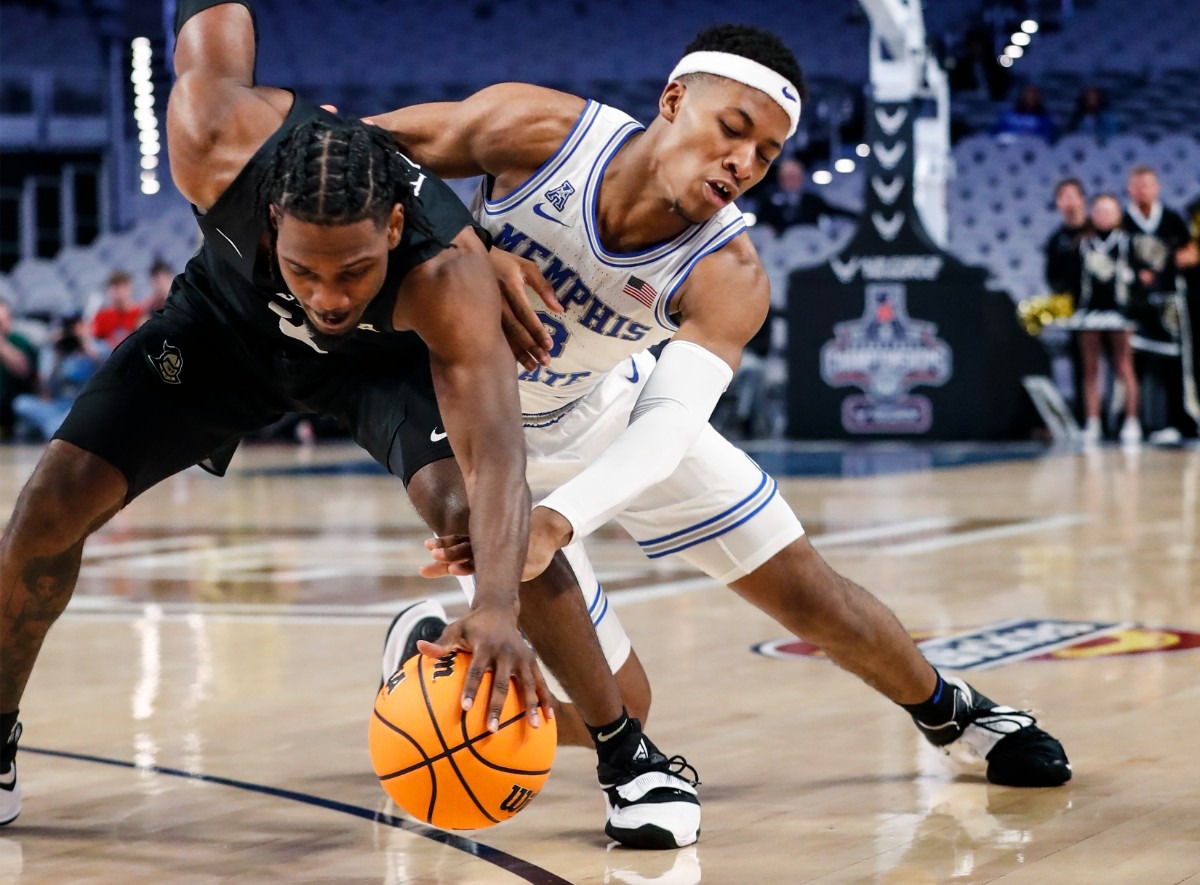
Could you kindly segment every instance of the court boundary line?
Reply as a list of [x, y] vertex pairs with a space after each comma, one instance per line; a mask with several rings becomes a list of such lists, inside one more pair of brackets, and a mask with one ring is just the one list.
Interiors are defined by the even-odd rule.
[[35, 747], [22, 746], [20, 752], [106, 765], [142, 772], [149, 771], [158, 774], [233, 788], [338, 812], [405, 831], [455, 849], [500, 868], [533, 885], [571, 885], [570, 881], [523, 859], [469, 838], [363, 807], [306, 793], [214, 775], [157, 765], [141, 765], [128, 761], [89, 754]]

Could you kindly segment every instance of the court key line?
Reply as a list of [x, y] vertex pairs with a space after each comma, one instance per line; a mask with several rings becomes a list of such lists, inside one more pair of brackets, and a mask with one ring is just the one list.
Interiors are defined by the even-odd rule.
[[144, 771], [248, 791], [334, 811], [406, 831], [463, 852], [500, 868], [533, 885], [572, 885], [569, 881], [530, 862], [468, 838], [390, 815], [383, 815], [374, 810], [308, 794], [239, 780], [156, 765], [145, 766], [122, 760], [93, 755], [35, 747], [21, 746], [21, 752], [106, 765], [140, 771]]

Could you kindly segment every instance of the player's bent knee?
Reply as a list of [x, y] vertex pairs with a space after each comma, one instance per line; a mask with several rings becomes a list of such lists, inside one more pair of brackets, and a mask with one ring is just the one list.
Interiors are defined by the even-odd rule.
[[464, 479], [455, 459], [447, 458], [430, 463], [416, 472], [410, 480], [407, 489], [409, 497], [418, 513], [430, 528], [440, 536], [468, 533], [470, 514]]
[[23, 489], [5, 532], [6, 541], [25, 539], [35, 541], [38, 547], [53, 551], [64, 550], [76, 544], [101, 525], [124, 505], [128, 485], [118, 470], [107, 462], [68, 443], [56, 440], [51, 442]]

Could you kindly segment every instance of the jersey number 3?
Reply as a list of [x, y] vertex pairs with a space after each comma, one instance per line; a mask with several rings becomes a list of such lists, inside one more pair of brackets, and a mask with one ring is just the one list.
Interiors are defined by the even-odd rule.
[[544, 327], [551, 337], [551, 344], [548, 355], [552, 358], [558, 358], [562, 353], [570, 336], [570, 332], [562, 322], [545, 311], [536, 313]]

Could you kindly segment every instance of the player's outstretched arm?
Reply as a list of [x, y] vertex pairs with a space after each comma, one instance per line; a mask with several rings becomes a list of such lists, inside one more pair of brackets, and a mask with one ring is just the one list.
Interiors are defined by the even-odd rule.
[[292, 96], [288, 91], [254, 85], [255, 33], [250, 1], [179, 0], [174, 64], [177, 78], [168, 99], [167, 142], [172, 174], [178, 188], [190, 202], [205, 209], [214, 204], [257, 149], [277, 129], [292, 105]]
[[484, 670], [495, 670], [487, 720], [497, 725], [511, 676], [517, 680], [532, 723], [538, 724], [538, 702], [548, 706], [550, 699], [532, 653], [517, 628], [520, 577], [527, 547], [531, 498], [525, 478], [525, 450], [513, 360], [500, 326], [500, 295], [487, 254], [473, 229], [467, 228], [454, 239], [454, 247], [412, 270], [405, 279], [395, 321], [398, 328], [413, 327], [428, 345], [435, 389], [445, 429], [464, 477], [470, 510], [469, 532], [474, 544], [476, 591], [469, 616], [449, 626], [440, 641], [442, 652], [450, 645], [472, 650], [473, 658], [464, 693], [464, 707], [472, 701]]
[[543, 87], [519, 83], [505, 83], [490, 86], [459, 102], [441, 102], [410, 106], [365, 120], [391, 132], [407, 155], [442, 178], [462, 178], [487, 174], [495, 177], [502, 187], [509, 178], [514, 186], [525, 179], [556, 151], [584, 109], [584, 99]]

